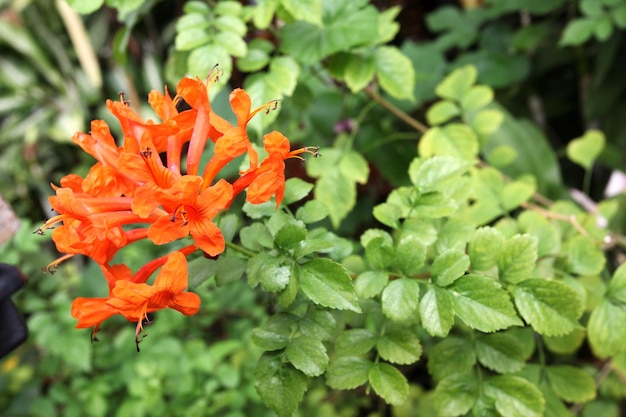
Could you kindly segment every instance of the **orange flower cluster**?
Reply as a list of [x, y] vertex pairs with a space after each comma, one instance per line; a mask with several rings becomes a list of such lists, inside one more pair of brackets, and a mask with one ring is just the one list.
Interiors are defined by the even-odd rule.
[[[106, 101], [107, 108], [120, 122], [124, 138], [122, 147], [117, 145], [106, 123], [100, 120], [91, 122], [91, 133], [76, 133], [72, 140], [97, 160], [84, 178], [71, 174], [61, 178], [60, 187], [53, 185], [56, 194], [48, 199], [58, 214], [47, 221], [37, 232], [53, 228], [52, 238], [59, 251], [65, 254], [47, 268], [54, 268], [62, 261], [77, 254], [86, 255], [99, 264], [108, 282], [109, 296], [101, 298], [77, 298], [72, 304], [72, 316], [78, 319], [77, 328], [93, 328], [93, 338], [104, 320], [117, 313], [136, 323], [136, 344], [148, 314], [162, 308], [173, 308], [186, 315], [196, 314], [201, 301], [196, 294], [185, 291], [188, 282], [186, 256], [199, 249], [214, 257], [225, 251], [225, 243], [221, 231], [212, 220], [229, 206], [238, 194], [247, 189], [247, 201], [255, 204], [265, 202], [275, 196], [277, 208], [283, 197], [285, 183], [284, 160], [307, 152], [317, 156], [317, 148], [303, 148], [291, 151], [288, 139], [276, 130], [264, 136], [264, 146], [268, 155], [260, 164], [258, 155], [251, 143], [246, 128], [251, 118], [260, 111], [275, 108], [277, 103], [271, 102], [252, 111], [250, 97], [243, 89], [235, 89], [230, 95], [230, 103], [237, 120], [235, 126], [212, 111], [208, 91], [218, 77], [218, 70], [214, 69], [205, 80], [185, 78], [180, 81], [174, 98], [156, 91], [150, 93], [149, 102], [162, 122], [145, 121], [129, 107], [122, 93], [119, 101]], [[189, 236], [193, 239], [193, 244], [149, 262], [133, 274], [125, 264], [109, 264], [119, 250], [140, 239], [150, 239], [154, 244], [161, 245]], [[222, 179], [214, 181], [221, 169], [234, 159], [247, 153], [250, 162], [248, 168], [232, 183]], [[215, 143], [213, 155], [201, 171], [201, 161], [208, 139]], [[148, 279], [158, 268], [162, 268], [153, 284], [147, 284]], [[177, 104], [184, 102], [191, 108], [183, 111], [177, 110]], [[186, 173], [181, 167], [186, 146]]]

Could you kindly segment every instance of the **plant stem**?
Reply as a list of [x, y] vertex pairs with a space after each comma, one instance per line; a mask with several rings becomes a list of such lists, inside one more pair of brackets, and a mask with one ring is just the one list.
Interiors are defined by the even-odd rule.
[[388, 110], [393, 114], [406, 123], [420, 132], [425, 133], [428, 131], [428, 127], [398, 108], [394, 105], [382, 97], [374, 88], [370, 86], [365, 89], [366, 94], [376, 102]]
[[252, 257], [256, 255], [256, 253], [252, 251], [234, 243], [229, 241], [226, 241], [226, 246], [231, 249], [238, 252], [243, 254], [251, 258]]

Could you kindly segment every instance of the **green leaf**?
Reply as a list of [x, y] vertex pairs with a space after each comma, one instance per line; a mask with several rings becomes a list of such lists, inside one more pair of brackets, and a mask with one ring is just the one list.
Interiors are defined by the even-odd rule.
[[564, 249], [567, 255], [567, 268], [568, 272], [579, 275], [596, 275], [600, 273], [604, 267], [606, 260], [601, 249], [597, 247], [591, 238], [580, 235], [578, 235], [565, 242]]
[[461, 101], [466, 94], [470, 91], [472, 86], [476, 81], [477, 75], [477, 71], [475, 67], [469, 65], [457, 69], [447, 76], [436, 88], [436, 94], [440, 97], [457, 101]]
[[439, 417], [452, 417], [461, 416], [467, 414], [475, 404], [478, 397], [478, 380], [475, 375], [467, 373], [452, 375], [440, 381], [435, 388], [433, 398], [433, 405]]
[[322, 0], [281, 0], [281, 6], [291, 14], [295, 20], [299, 20], [309, 22], [319, 26], [322, 24]]
[[289, 342], [289, 338], [292, 332], [291, 326], [296, 322], [296, 317], [293, 315], [284, 313], [272, 316], [261, 328], [255, 328], [252, 332], [252, 341], [261, 348], [268, 351], [272, 351], [281, 349], [287, 346]]
[[405, 234], [399, 241], [395, 251], [396, 265], [405, 275], [410, 277], [421, 271], [425, 263], [427, 254], [427, 247], [422, 243], [422, 239], [418, 236], [411, 234]]
[[471, 122], [471, 125], [474, 130], [481, 135], [487, 136], [497, 131], [501, 124], [504, 119], [504, 115], [497, 110], [487, 109], [489, 110], [482, 110], [475, 115]]
[[586, 338], [586, 334], [585, 330], [581, 328], [578, 328], [573, 331], [565, 335], [559, 336], [544, 336], [543, 339], [547, 348], [551, 351], [556, 353], [565, 354], [572, 353], [578, 350]]
[[503, 167], [508, 165], [512, 163], [517, 157], [517, 151], [513, 147], [506, 145], [498, 145], [489, 152], [487, 156], [487, 160], [490, 165], [497, 167]]
[[337, 228], [346, 215], [353, 209], [356, 203], [356, 190], [354, 182], [340, 173], [339, 170], [334, 170], [324, 175], [316, 182], [315, 189], [315, 199], [325, 204], [328, 209], [333, 227]]
[[260, 397], [263, 402], [277, 413], [279, 417], [288, 417], [292, 415], [302, 400], [304, 394], [307, 389], [308, 378], [301, 372], [294, 368], [291, 364], [283, 362], [282, 355], [273, 353], [264, 353], [259, 360], [255, 372], [255, 388]]
[[340, 357], [330, 365], [326, 373], [326, 382], [328, 386], [334, 389], [340, 389], [344, 390], [348, 389], [352, 389], [365, 384], [368, 380], [369, 371], [373, 364], [372, 362], [362, 358], [354, 357]]
[[589, 40], [592, 36], [596, 26], [596, 21], [593, 19], [585, 18], [581, 18], [570, 21], [563, 32], [559, 45], [560, 46], [579, 45]]
[[414, 201], [413, 209], [411, 214], [416, 217], [429, 218], [440, 218], [449, 216], [456, 212], [459, 208], [457, 202], [451, 197], [449, 197], [440, 192], [430, 192], [419, 196], [419, 198]]
[[333, 315], [329, 311], [314, 309], [312, 308], [308, 310], [306, 315], [300, 320], [299, 325], [300, 331], [305, 335], [312, 336], [320, 340], [328, 340], [332, 339], [336, 329], [337, 324]]
[[288, 284], [290, 280], [291, 274], [289, 267], [282, 265], [282, 260], [266, 252], [262, 252], [249, 259], [247, 266], [248, 283], [253, 287], [260, 283], [266, 291], [275, 292], [283, 290]]
[[465, 111], [470, 110], [474, 110], [479, 109], [484, 107], [493, 101], [494, 96], [494, 92], [490, 87], [481, 85], [477, 85], [472, 87], [465, 93], [461, 99], [461, 106]]
[[434, 191], [444, 182], [450, 179], [461, 175], [474, 165], [474, 161], [468, 161], [463, 159], [446, 156], [436, 156], [428, 158], [415, 158], [409, 166], [409, 175], [412, 184], [416, 186], [420, 192]]
[[313, 189], [314, 185], [299, 178], [295, 177], [285, 180], [285, 190], [283, 200], [284, 205], [288, 205], [301, 200], [305, 198], [311, 191]]
[[446, 291], [434, 285], [425, 293], [419, 304], [419, 308], [422, 325], [427, 332], [432, 336], [443, 337], [447, 336], [454, 322], [454, 311], [451, 299]]
[[239, 16], [241, 14], [243, 7], [239, 2], [232, 0], [222, 0], [216, 4], [213, 10], [215, 14], [222, 16], [227, 15]]
[[219, 286], [235, 281], [239, 280], [243, 275], [246, 270], [248, 263], [246, 260], [238, 257], [221, 255], [223, 256], [218, 257], [215, 274], [216, 284]]
[[456, 315], [464, 321], [469, 327], [485, 332], [492, 332], [512, 326], [522, 324], [518, 317], [506, 291], [503, 290], [497, 282], [490, 278], [478, 275], [470, 274], [462, 277], [455, 281], [451, 286], [446, 288], [452, 299]]
[[435, 155], [447, 156], [472, 161], [476, 159], [479, 149], [479, 145], [477, 136], [471, 128], [465, 124], [451, 123], [441, 127], [434, 127], [429, 129], [422, 137], [418, 145], [419, 154], [423, 157]]
[[411, 60], [396, 47], [388, 46], [382, 46], [376, 49], [374, 56], [374, 63], [378, 80], [382, 88], [393, 97], [400, 100], [404, 99], [414, 101], [415, 99], [413, 92], [415, 81], [415, 72]]
[[616, 355], [626, 349], [626, 326], [623, 325], [626, 323], [626, 308], [622, 305], [617, 305], [606, 299], [604, 299], [591, 313], [587, 326], [588, 338], [593, 352], [598, 358], [603, 359]]
[[403, 374], [396, 368], [388, 364], [379, 362], [371, 366], [369, 370], [368, 377], [369, 381], [375, 392], [389, 404], [394, 405], [401, 405], [407, 399], [409, 392], [409, 386], [407, 381]]
[[311, 377], [322, 375], [328, 366], [329, 359], [324, 344], [318, 339], [313, 336], [302, 335], [297, 337], [293, 338], [285, 350], [285, 354], [287, 358], [295, 368], [303, 372], [306, 376]]
[[429, 108], [426, 114], [428, 124], [432, 126], [442, 124], [453, 118], [461, 114], [461, 110], [454, 102], [447, 100], [443, 100], [436, 103]]
[[258, 250], [270, 248], [273, 248], [273, 238], [266, 226], [259, 222], [255, 222], [248, 226], [242, 228], [239, 233], [242, 244], [247, 248], [254, 250]]
[[390, 282], [383, 291], [381, 300], [383, 313], [389, 318], [396, 321], [408, 320], [415, 317], [417, 313], [419, 304], [419, 293], [420, 289], [417, 280], [409, 278], [401, 278]]
[[487, 271], [495, 265], [505, 240], [501, 232], [494, 228], [490, 227], [484, 227], [477, 229], [474, 235], [468, 243], [468, 252], [470, 259], [472, 269], [482, 271]]
[[[219, 44], [212, 43], [194, 49], [190, 52], [187, 58], [187, 70], [189, 76], [197, 76], [201, 78], [205, 77], [218, 62], [220, 65], [220, 70], [224, 72], [220, 79], [225, 81], [229, 80], [232, 72], [232, 60], [227, 50]], [[223, 83], [217, 83], [211, 91], [216, 93], [219, 89], [217, 88]]]
[[622, 263], [617, 269], [614, 273], [612, 278], [609, 284], [607, 292], [607, 297], [615, 300], [622, 303], [626, 304], [626, 263]]
[[302, 206], [297, 209], [295, 217], [299, 220], [306, 224], [316, 223], [326, 218], [329, 214], [327, 207], [322, 203], [316, 200], [309, 200]]
[[343, 152], [339, 162], [339, 169], [342, 175], [355, 182], [362, 184], [366, 184], [369, 174], [369, 166], [367, 161], [359, 152], [354, 151]]
[[374, 297], [380, 293], [388, 283], [388, 273], [383, 271], [365, 271], [357, 277], [354, 283], [356, 292], [359, 298], [365, 299]]
[[545, 371], [547, 375], [550, 385], [555, 394], [564, 400], [571, 403], [584, 403], [596, 398], [596, 384], [592, 376], [586, 371], [567, 365], [556, 365], [546, 367]]
[[543, 215], [533, 211], [524, 211], [518, 218], [518, 223], [520, 230], [525, 232], [537, 238], [537, 255], [540, 257], [548, 255], [554, 255], [560, 251], [560, 245], [561, 241], [560, 234], [557, 227], [546, 219]]
[[212, 35], [207, 32], [206, 28], [200, 27], [193, 27], [180, 30], [177, 34], [175, 40], [175, 46], [177, 51], [191, 51], [201, 46], [209, 44], [213, 39]]
[[101, 8], [104, 3], [104, 0], [68, 0], [67, 2], [70, 7], [80, 14], [90, 14]]
[[374, 57], [369, 54], [364, 54], [362, 55], [351, 55], [345, 67], [344, 77], [346, 84], [352, 93], [356, 93], [364, 89], [372, 80], [375, 74], [375, 66]]
[[476, 363], [475, 351], [472, 342], [467, 339], [454, 336], [450, 336], [435, 345], [429, 353], [428, 362], [428, 370], [435, 380], [442, 380], [452, 375], [468, 373]]
[[366, 259], [371, 267], [376, 270], [384, 270], [394, 261], [394, 250], [392, 246], [386, 242], [384, 238], [380, 237], [376, 237], [368, 242], [365, 248]]
[[514, 376], [504, 375], [490, 378], [484, 385], [484, 393], [495, 400], [495, 406], [498, 412], [504, 417], [542, 417], [544, 409], [544, 399], [538, 387], [524, 378]]
[[357, 328], [343, 331], [337, 338], [335, 344], [335, 348], [337, 355], [343, 356], [344, 355], [350, 355], [352, 356], [364, 354], [368, 352], [376, 345], [377, 337], [374, 333], [366, 329], [361, 329]]
[[408, 330], [400, 329], [386, 333], [378, 339], [376, 347], [379, 354], [383, 359], [392, 363], [407, 365], [418, 361], [422, 353], [422, 347], [419, 339], [416, 334]]
[[444, 287], [449, 285], [462, 276], [468, 268], [470, 264], [470, 259], [464, 252], [456, 250], [447, 250], [436, 257], [433, 262], [431, 270], [433, 282], [440, 286]]
[[225, 49], [231, 56], [241, 58], [246, 56], [248, 51], [246, 42], [242, 38], [241, 36], [237, 34], [230, 31], [222, 31], [215, 34], [214, 41], [216, 43], [224, 46]]
[[531, 178], [531, 181], [524, 181], [520, 180], [507, 183], [504, 187], [501, 194], [500, 199], [502, 207], [507, 211], [511, 211], [530, 199], [536, 191], [536, 187], [534, 182], [534, 178]]
[[361, 312], [356, 294], [350, 277], [346, 270], [339, 263], [327, 258], [316, 258], [300, 266], [299, 270], [300, 286], [305, 295], [315, 303], [326, 307], [345, 310], [350, 310], [359, 313]]
[[510, 373], [520, 371], [526, 364], [526, 353], [516, 337], [507, 333], [494, 333], [496, 334], [484, 335], [477, 338], [475, 347], [478, 360], [485, 367], [499, 373]]
[[388, 203], [382, 203], [375, 206], [373, 210], [374, 218], [383, 224], [393, 228], [396, 228], [400, 226], [399, 219], [403, 216], [403, 212], [402, 208], [394, 204]]
[[568, 158], [572, 161], [581, 166], [587, 170], [591, 169], [594, 162], [604, 148], [605, 144], [605, 138], [603, 133], [598, 130], [589, 130], [584, 135], [569, 142], [566, 149]]
[[578, 319], [582, 313], [583, 307], [577, 292], [562, 282], [544, 279], [528, 279], [518, 284], [513, 292], [516, 306], [521, 315], [527, 323], [531, 325], [536, 332], [549, 336], [555, 336], [567, 334], [579, 326]]
[[267, 29], [269, 26], [279, 3], [279, 0], [258, 0], [256, 4], [255, 11], [253, 15], [253, 21], [255, 26], [259, 29]]
[[283, 225], [274, 236], [274, 241], [276, 248], [278, 248], [281, 253], [291, 253], [307, 238], [307, 230], [304, 224], [298, 221], [291, 221]]
[[500, 279], [514, 284], [520, 282], [529, 277], [534, 268], [537, 257], [537, 239], [533, 236], [526, 234], [514, 236], [505, 242], [497, 257], [497, 262]]

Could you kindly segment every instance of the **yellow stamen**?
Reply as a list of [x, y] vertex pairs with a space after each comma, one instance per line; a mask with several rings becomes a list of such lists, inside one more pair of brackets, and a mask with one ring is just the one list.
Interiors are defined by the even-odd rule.
[[75, 254], [65, 254], [49, 264], [41, 270], [45, 273], [49, 273], [52, 275], [55, 273], [59, 265], [63, 262], [75, 256]]
[[249, 122], [255, 115], [261, 111], [265, 111], [266, 115], [267, 114], [271, 111], [276, 110], [280, 101], [281, 100], [273, 100], [264, 104], [251, 112], [246, 121], [247, 122]]

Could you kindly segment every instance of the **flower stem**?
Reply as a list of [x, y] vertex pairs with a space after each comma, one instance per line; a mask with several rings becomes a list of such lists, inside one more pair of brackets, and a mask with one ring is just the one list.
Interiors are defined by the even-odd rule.
[[256, 255], [256, 253], [232, 242], [226, 241], [226, 246], [231, 249], [243, 254], [251, 258], [252, 257]]

